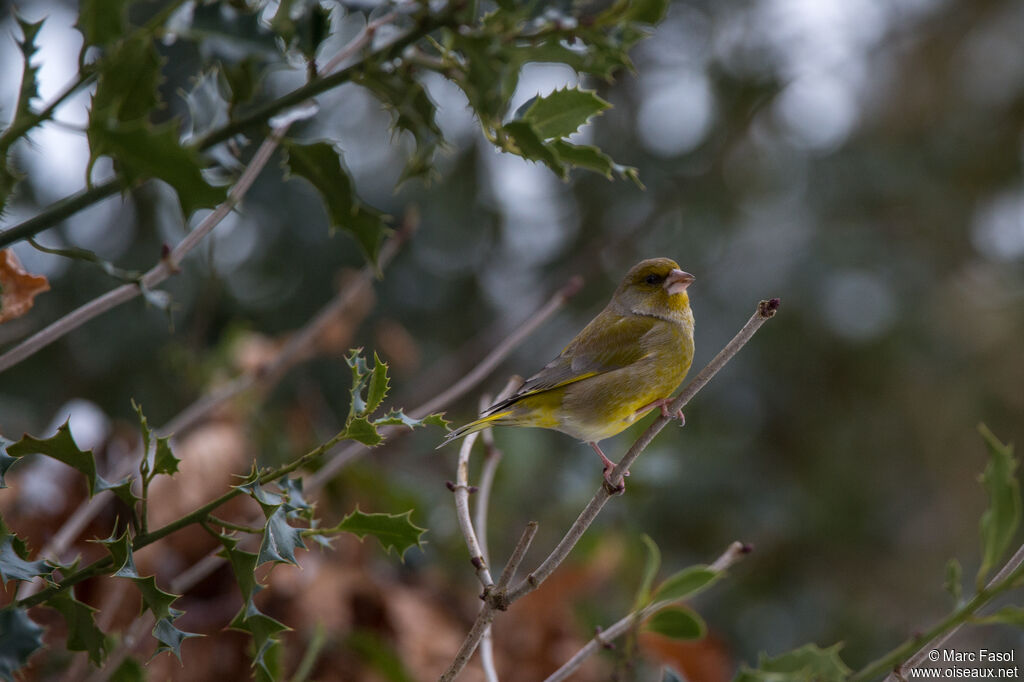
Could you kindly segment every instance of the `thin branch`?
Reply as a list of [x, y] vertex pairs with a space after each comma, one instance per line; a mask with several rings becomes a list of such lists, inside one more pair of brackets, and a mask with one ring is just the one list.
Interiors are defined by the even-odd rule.
[[1017, 579], [1024, 571], [1024, 545], [1022, 545], [986, 585], [970, 600], [959, 608], [955, 610], [925, 633], [907, 640], [899, 646], [854, 674], [849, 678], [851, 682], [870, 680], [888, 672], [885, 682], [894, 682], [900, 678], [893, 672], [898, 671], [902, 674], [921, 665], [926, 659], [929, 652], [940, 649], [945, 642], [959, 631], [968, 620], [996, 596], [1012, 588]]
[[[611, 483], [604, 482], [555, 548], [541, 564], [521, 582], [507, 591], [494, 591], [485, 606], [493, 601], [501, 600], [500, 605], [504, 608], [537, 588], [565, 559], [612, 495], [612, 486], [621, 485], [622, 475], [666, 424], [670, 421], [669, 417], [659, 416], [635, 442], [610, 475]], [[710, 380], [750, 339], [763, 324], [775, 315], [779, 307], [779, 299], [761, 300], [755, 312], [740, 331], [684, 389], [667, 410], [669, 414], [674, 414], [683, 408]], [[457, 670], [454, 663], [442, 680], [454, 679], [477, 646], [483, 634], [494, 618], [494, 609], [482, 608], [469, 633], [461, 646], [456, 660], [462, 660]]]
[[[678, 600], [665, 600], [647, 606], [631, 613], [607, 628], [603, 629], [562, 666], [543, 681], [546, 682], [560, 682], [566, 679], [581, 666], [584, 661], [614, 640], [627, 632], [636, 625], [663, 608], [671, 605]], [[708, 568], [717, 573], [722, 573], [744, 556], [750, 552], [750, 546], [737, 541], [732, 543], [728, 549], [714, 562]]]
[[468, 480], [469, 455], [479, 433], [468, 434], [461, 445], [457, 467], [456, 483], [452, 487], [454, 494], [457, 520], [470, 554], [470, 559], [476, 571], [476, 575], [485, 591], [490, 590], [494, 585], [487, 563], [483, 554], [470, 518], [469, 501], [470, 488]]

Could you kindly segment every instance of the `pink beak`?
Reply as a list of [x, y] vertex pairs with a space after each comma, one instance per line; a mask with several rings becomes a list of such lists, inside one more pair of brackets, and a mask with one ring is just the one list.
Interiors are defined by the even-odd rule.
[[685, 292], [687, 288], [695, 279], [693, 275], [678, 269], [673, 269], [667, 277], [663, 285], [669, 294], [672, 295]]

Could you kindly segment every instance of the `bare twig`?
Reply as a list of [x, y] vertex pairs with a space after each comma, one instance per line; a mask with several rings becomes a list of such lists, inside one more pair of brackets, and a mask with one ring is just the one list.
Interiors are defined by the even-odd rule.
[[[613, 486], [621, 485], [622, 475], [666, 424], [670, 421], [669, 417], [659, 416], [635, 442], [609, 476], [610, 480], [603, 483], [561, 540], [543, 562], [523, 580], [507, 591], [493, 591], [487, 603], [501, 599], [499, 608], [504, 608], [537, 588], [562, 563], [613, 494]], [[760, 302], [755, 312], [740, 331], [685, 388], [666, 411], [671, 415], [681, 410], [750, 339], [763, 324], [774, 316], [779, 306], [779, 298]], [[462, 669], [494, 617], [494, 609], [482, 608], [448, 672], [441, 679], [452, 680]]]
[[[571, 658], [557, 670], [546, 678], [544, 682], [559, 682], [566, 679], [582, 665], [583, 661], [596, 653], [610, 641], [626, 633], [633, 627], [658, 611], [674, 603], [676, 600], [666, 600], [654, 603], [631, 613], [607, 628], [601, 629], [599, 634], [594, 637]], [[722, 573], [751, 550], [749, 546], [737, 541], [732, 543], [728, 549], [714, 562], [708, 568], [717, 573]]]
[[452, 487], [454, 494], [457, 520], [470, 554], [470, 559], [476, 571], [476, 575], [485, 591], [491, 589], [494, 585], [486, 560], [483, 554], [470, 516], [469, 505], [469, 499], [470, 488], [468, 480], [469, 455], [479, 433], [473, 433], [466, 437], [461, 446], [458, 461], [456, 483]]

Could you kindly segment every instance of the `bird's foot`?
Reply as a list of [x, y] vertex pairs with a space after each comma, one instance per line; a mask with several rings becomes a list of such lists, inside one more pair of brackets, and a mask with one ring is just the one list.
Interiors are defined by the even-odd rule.
[[[612, 494], [619, 494], [625, 491], [625, 484], [624, 480], [617, 485], [612, 482], [610, 475], [616, 465], [613, 461], [608, 458], [599, 447], [596, 442], [589, 442], [590, 445], [601, 458], [604, 464], [603, 475], [606, 489]], [[630, 475], [629, 470], [622, 473], [623, 478]]]
[[642, 407], [636, 411], [638, 415], [644, 414], [652, 408], [657, 407], [660, 409], [661, 416], [670, 419], [678, 419], [681, 427], [685, 425], [685, 417], [681, 409], [674, 414], [670, 413], [668, 408], [674, 399], [670, 397], [666, 397], [652, 402]]

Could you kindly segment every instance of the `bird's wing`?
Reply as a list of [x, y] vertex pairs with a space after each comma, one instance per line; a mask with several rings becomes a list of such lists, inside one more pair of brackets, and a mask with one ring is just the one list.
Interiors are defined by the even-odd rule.
[[642, 360], [649, 353], [640, 340], [664, 321], [653, 317], [632, 315], [624, 316], [619, 313], [606, 310], [600, 314], [575, 337], [558, 356], [538, 372], [526, 380], [516, 393], [487, 409], [484, 414], [488, 414], [508, 406], [529, 395], [561, 387], [586, 378], [625, 367]]

